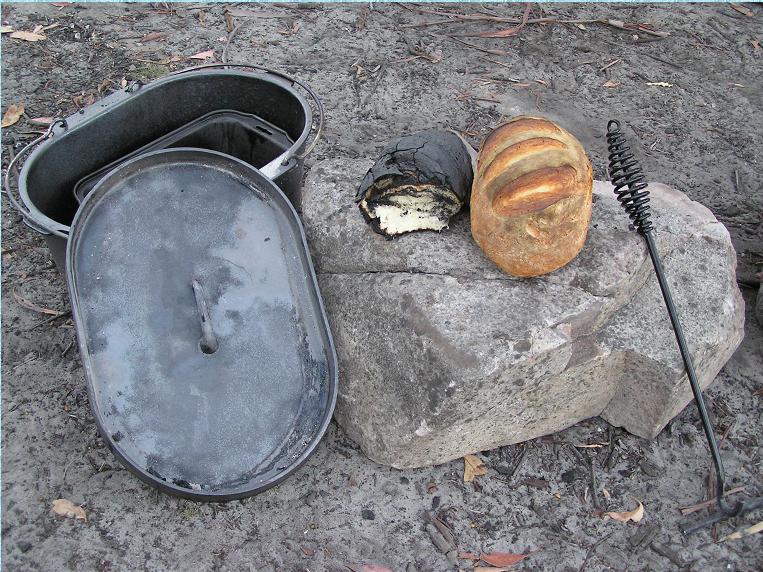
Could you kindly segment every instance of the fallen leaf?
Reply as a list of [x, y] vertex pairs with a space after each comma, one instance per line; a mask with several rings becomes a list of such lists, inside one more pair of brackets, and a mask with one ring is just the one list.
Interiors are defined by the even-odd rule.
[[312, 548], [305, 546], [300, 546], [300, 548], [302, 552], [305, 556], [310, 557], [314, 556], [316, 551]]
[[750, 40], [750, 42], [755, 50], [761, 49], [760, 48], [760, 41], [757, 39], [753, 39], [755, 40]]
[[752, 17], [754, 15], [752, 11], [748, 8], [744, 6], [739, 4], [731, 3], [730, 5], [733, 9], [742, 14], [748, 17]]
[[475, 455], [464, 455], [464, 476], [463, 478], [464, 482], [472, 482], [476, 476], [482, 476], [487, 474], [487, 469], [481, 459]]
[[51, 5], [58, 8], [62, 8], [72, 3], [66, 2], [52, 2]]
[[37, 118], [33, 118], [28, 120], [29, 124], [40, 126], [49, 126], [53, 122], [54, 118], [50, 117], [39, 117]]
[[665, 82], [647, 82], [646, 85], [651, 86], [661, 87], [665, 87], [669, 88], [674, 86], [672, 84]]
[[423, 58], [435, 64], [439, 63], [443, 58], [443, 52], [433, 44], [427, 44], [420, 40], [417, 43], [409, 48], [410, 53], [411, 53], [418, 57]]
[[440, 534], [447, 544], [454, 548], [457, 543], [455, 538], [450, 528], [439, 518], [431, 511], [426, 511], [425, 516]]
[[300, 29], [300, 25], [298, 22], [294, 22], [291, 28], [292, 29], [277, 29], [276, 31], [280, 34], [286, 36], [290, 36], [296, 34]]
[[26, 31], [15, 31], [10, 34], [10, 37], [14, 39], [19, 39], [24, 41], [35, 42], [47, 39], [47, 36], [39, 33]]
[[21, 296], [13, 289], [12, 293], [14, 298], [18, 304], [25, 308], [36, 312], [45, 314], [53, 316], [60, 316], [64, 314], [64, 312], [42, 307], [39, 306], [27, 299]]
[[1, 25], [3, 26], [0, 26], [0, 33], [4, 34], [6, 33], [10, 33], [14, 31], [14, 28], [10, 26], [5, 25]]
[[528, 557], [530, 553], [517, 554], [504, 552], [495, 552], [488, 554], [482, 554], [479, 559], [492, 566], [499, 567], [504, 567], [511, 566], [523, 560]]
[[70, 501], [66, 499], [58, 499], [53, 502], [52, 510], [55, 514], [69, 518], [75, 518], [80, 520], [87, 521], [86, 513], [82, 507], [74, 504]]
[[142, 43], [163, 39], [168, 36], [168, 32], [152, 32], [142, 37], [139, 41]]
[[1, 127], [4, 128], [11, 126], [18, 122], [24, 112], [25, 108], [24, 103], [14, 104], [9, 105], [5, 113], [2, 118], [2, 122], [0, 124]]
[[[631, 30], [642, 31], [649, 34], [660, 37], [668, 37], [670, 33], [655, 30], [646, 24], [641, 24], [627, 23], [622, 21], [611, 19], [602, 20], [602, 22], [622, 30]], [[635, 41], [639, 38], [637, 33], [632, 36]]]
[[603, 517], [608, 517], [621, 522], [626, 522], [631, 521], [637, 523], [641, 521], [644, 516], [644, 505], [638, 500], [638, 507], [632, 511], [616, 512], [605, 512]]
[[[576, 444], [575, 447], [580, 448], [600, 448], [609, 445], [609, 442], [603, 442], [603, 443], [581, 444]], [[618, 86], [620, 84], [616, 82], [615, 82]]]
[[744, 529], [739, 530], [722, 538], [719, 542], [724, 542], [730, 540], [735, 540], [740, 539], [744, 537], [763, 532], [763, 521]]
[[515, 27], [495, 32], [485, 32], [477, 35], [480, 37], [487, 38], [504, 38], [513, 36], [520, 32], [526, 24], [527, 22], [532, 5], [531, 3], [527, 3], [523, 15], [521, 23]]
[[84, 92], [79, 95], [72, 98], [72, 102], [78, 107], [82, 107], [92, 105], [95, 101], [95, 95], [91, 93], [84, 93]]
[[602, 488], [602, 492], [604, 496], [607, 500], [609, 500], [611, 499], [611, 495], [607, 489], [606, 488]]
[[98, 93], [102, 93], [112, 85], [115, 83], [109, 78], [105, 78], [99, 85], [97, 89]]
[[204, 60], [209, 59], [213, 59], [214, 57], [214, 51], [215, 50], [211, 49], [206, 51], [197, 53], [197, 54], [191, 56], [190, 55], [188, 59]]
[[545, 479], [529, 477], [524, 479], [521, 484], [523, 484], [533, 488], [540, 489], [548, 489], [550, 486], [548, 482]]
[[604, 87], [611, 88], [616, 87], [620, 85], [620, 82], [610, 79], [611, 80], [607, 80], [604, 84], [601, 85]]

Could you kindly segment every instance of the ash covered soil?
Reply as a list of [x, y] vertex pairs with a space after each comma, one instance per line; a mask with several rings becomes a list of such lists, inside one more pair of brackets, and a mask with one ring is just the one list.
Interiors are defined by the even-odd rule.
[[[397, 571], [455, 569], [426, 530], [428, 510], [452, 531], [457, 551], [531, 553], [516, 570], [759, 570], [763, 565], [762, 535], [717, 543], [710, 531], [683, 538], [679, 508], [707, 499], [708, 453], [696, 411], [690, 405], [653, 441], [635, 438], [595, 418], [552, 436], [481, 454], [489, 470], [473, 483], [463, 483], [463, 461], [426, 469], [400, 471], [371, 463], [334, 423], [309, 463], [281, 485], [249, 500], [205, 505], [160, 494], [124, 470], [102, 441], [91, 416], [73, 328], [67, 315], [55, 318], [21, 306], [19, 299], [62, 312], [69, 310], [66, 287], [41, 239], [2, 201], [2, 561], [8, 570], [345, 570], [374, 562]], [[604, 128], [609, 117], [623, 118], [649, 178], [675, 187], [709, 207], [729, 229], [739, 257], [738, 277], [747, 306], [746, 338], [706, 395], [723, 445], [730, 488], [745, 486], [736, 496], [763, 494], [761, 443], [763, 383], [763, 333], [752, 312], [763, 258], [763, 125], [761, 121], [763, 9], [760, 5], [563, 5], [533, 6], [529, 17], [647, 23], [670, 36], [661, 37], [598, 23], [529, 23], [513, 36], [497, 39], [460, 36], [511, 28], [517, 24], [486, 21], [415, 27], [410, 25], [446, 19], [423, 9], [522, 18], [524, 5], [433, 5], [233, 6], [232, 26], [240, 25], [227, 50], [228, 61], [255, 63], [283, 70], [308, 82], [323, 98], [328, 114], [324, 137], [307, 163], [334, 157], [375, 157], [387, 139], [432, 126], [456, 128], [475, 144], [503, 119], [521, 111], [554, 117], [584, 142], [598, 178], [606, 178]], [[70, 114], [132, 79], [147, 80], [196, 62], [187, 57], [210, 50], [221, 59], [229, 30], [222, 5], [2, 5], [2, 23], [24, 31], [47, 25], [45, 41], [29, 42], [2, 36], [2, 109], [24, 102], [26, 117], [3, 132], [3, 165], [7, 164], [9, 144], [29, 142], [40, 128], [29, 119]], [[51, 502], [62, 497], [84, 506], [88, 521], [56, 517]], [[646, 513], [639, 525], [600, 518], [602, 512], [634, 509], [642, 501]], [[718, 526], [715, 539], [763, 519], [761, 511]], [[595, 448], [574, 448], [574, 444], [609, 443]], [[475, 563], [463, 558], [459, 568], [471, 570]]]

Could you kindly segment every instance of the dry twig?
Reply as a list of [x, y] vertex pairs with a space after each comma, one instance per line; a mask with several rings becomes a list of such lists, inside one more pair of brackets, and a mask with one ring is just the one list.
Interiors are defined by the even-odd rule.
[[[636, 23], [627, 23], [623, 21], [612, 19], [562, 19], [551, 17], [544, 17], [531, 19], [524, 17], [522, 19], [487, 15], [474, 13], [470, 14], [465, 14], [417, 8], [413, 11], [425, 14], [430, 14], [447, 17], [442, 20], [403, 25], [402, 28], [413, 28], [455, 24], [473, 21], [480, 21], [519, 24], [519, 28], [529, 24], [599, 24], [611, 26], [624, 31], [639, 32], [662, 38], [669, 36], [669, 32], [655, 30], [646, 24]], [[507, 37], [516, 34], [516, 31], [509, 33], [505, 30], [491, 34], [506, 34], [504, 35], [490, 35], [491, 33], [470, 34], [482, 37]]]
[[[679, 508], [680, 513], [685, 516], [702, 510], [703, 509], [711, 507], [715, 505], [718, 499], [714, 496], [714, 497], [696, 504], [686, 507]], [[746, 486], [739, 486], [726, 491], [725, 490], [724, 496], [735, 494], [745, 490]]]

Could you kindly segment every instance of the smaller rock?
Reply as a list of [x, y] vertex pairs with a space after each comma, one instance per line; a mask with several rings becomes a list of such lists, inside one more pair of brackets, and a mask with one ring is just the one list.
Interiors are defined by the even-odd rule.
[[389, 496], [396, 496], [398, 492], [397, 486], [391, 482], [386, 482], [381, 488], [383, 493]]
[[630, 544], [635, 548], [642, 546], [648, 546], [655, 538], [660, 529], [660, 526], [656, 524], [647, 524], [638, 527], [636, 531], [629, 539]]
[[18, 542], [18, 547], [21, 551], [22, 553], [26, 553], [32, 548], [32, 544], [30, 542], [26, 541], [22, 541]]
[[364, 520], [375, 520], [375, 514], [372, 510], [368, 509], [364, 509], [361, 511], [361, 515]]
[[644, 459], [640, 464], [640, 468], [643, 473], [650, 477], [656, 477], [662, 474], [662, 468], [654, 462], [648, 459]]
[[569, 484], [575, 481], [586, 477], [585, 472], [577, 468], [574, 468], [569, 470], [562, 473], [561, 477], [563, 482]]

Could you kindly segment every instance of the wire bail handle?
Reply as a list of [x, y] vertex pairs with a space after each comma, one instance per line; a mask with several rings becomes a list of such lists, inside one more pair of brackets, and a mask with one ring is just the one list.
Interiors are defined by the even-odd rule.
[[64, 130], [68, 129], [68, 124], [66, 120], [57, 118], [53, 120], [45, 133], [31, 142], [24, 146], [8, 164], [4, 178], [4, 190], [10, 204], [21, 216], [25, 224], [34, 230], [42, 234], [47, 235], [52, 234], [64, 238], [68, 238], [68, 233], [58, 230], [50, 230], [42, 227], [34, 221], [30, 212], [23, 204], [21, 200], [16, 198], [13, 193], [11, 182], [11, 176], [15, 166], [19, 159], [29, 152], [37, 145], [54, 135], [53, 130], [59, 124]]

